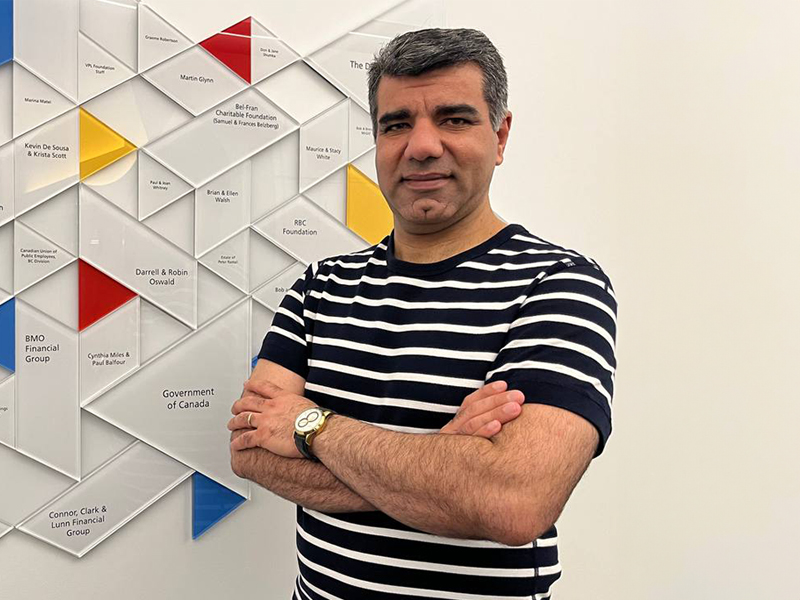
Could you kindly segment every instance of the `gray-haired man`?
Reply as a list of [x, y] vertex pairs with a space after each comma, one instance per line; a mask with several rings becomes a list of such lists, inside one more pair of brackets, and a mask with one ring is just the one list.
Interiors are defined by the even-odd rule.
[[506, 107], [506, 75], [498, 52], [482, 33], [472, 30], [424, 30], [397, 37], [383, 49], [370, 68], [370, 105], [376, 137], [378, 181], [394, 215], [394, 232], [371, 249], [314, 263], [288, 293], [263, 344], [259, 362], [230, 423], [233, 470], [297, 504], [299, 574], [294, 595], [300, 599], [405, 598], [547, 598], [559, 572], [554, 523], [593, 455], [600, 454], [611, 429], [610, 409], [615, 363], [616, 302], [609, 280], [592, 260], [529, 234], [521, 225], [507, 225], [492, 212], [488, 192], [494, 168], [502, 162], [512, 118]]

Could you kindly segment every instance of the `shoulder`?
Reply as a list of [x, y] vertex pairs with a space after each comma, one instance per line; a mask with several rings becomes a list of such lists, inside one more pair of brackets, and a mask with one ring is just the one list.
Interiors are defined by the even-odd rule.
[[308, 267], [305, 274], [307, 287], [315, 287], [325, 284], [332, 279], [337, 280], [345, 279], [350, 280], [359, 280], [369, 265], [386, 266], [386, 239], [378, 243], [362, 250], [344, 254], [330, 256], [311, 263]]
[[496, 253], [505, 256], [507, 260], [522, 267], [527, 264], [534, 274], [534, 284], [544, 279], [573, 278], [582, 279], [605, 288], [613, 293], [613, 289], [610, 278], [606, 272], [596, 260], [576, 249], [558, 244], [531, 233], [520, 224], [507, 241], [496, 249]]

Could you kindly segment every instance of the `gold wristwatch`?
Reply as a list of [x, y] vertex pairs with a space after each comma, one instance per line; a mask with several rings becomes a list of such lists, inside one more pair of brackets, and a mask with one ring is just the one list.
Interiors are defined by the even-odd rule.
[[332, 411], [317, 407], [304, 410], [296, 419], [295, 424], [294, 441], [299, 452], [305, 457], [314, 461], [320, 461], [313, 453], [311, 447], [314, 438], [322, 431], [331, 415], [337, 414]]

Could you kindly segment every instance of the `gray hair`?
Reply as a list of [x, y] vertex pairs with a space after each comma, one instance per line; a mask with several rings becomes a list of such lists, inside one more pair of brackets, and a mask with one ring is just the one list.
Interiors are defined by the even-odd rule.
[[368, 87], [370, 112], [374, 135], [377, 135], [377, 90], [382, 76], [418, 76], [430, 71], [466, 63], [474, 63], [481, 69], [483, 76], [483, 95], [488, 105], [491, 125], [496, 132], [507, 113], [508, 91], [507, 77], [502, 58], [496, 48], [484, 33], [473, 29], [423, 29], [402, 34], [394, 38], [377, 53], [368, 70]]

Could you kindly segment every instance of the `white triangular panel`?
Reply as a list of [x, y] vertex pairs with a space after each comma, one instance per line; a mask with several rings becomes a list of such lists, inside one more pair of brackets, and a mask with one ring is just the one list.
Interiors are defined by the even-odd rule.
[[436, 28], [445, 26], [445, 2], [432, 2], [428, 0], [405, 0], [398, 5], [360, 27], [356, 31], [361, 34], [391, 38], [404, 32], [426, 28]]
[[198, 115], [215, 105], [241, 91], [246, 86], [245, 82], [200, 46], [195, 46], [147, 71], [143, 76], [162, 91], [195, 115]]
[[13, 84], [14, 104], [14, 137], [19, 136], [50, 120], [74, 107], [73, 103], [49, 85], [18, 64], [14, 62], [14, 80]]
[[176, 174], [147, 154], [142, 152], [139, 167], [139, 220], [145, 219], [171, 202], [189, 192], [193, 188]]
[[86, 103], [83, 107], [102, 122], [139, 148], [142, 147], [191, 120], [192, 115], [153, 86], [140, 77], [135, 77]]
[[195, 256], [200, 256], [225, 239], [247, 227], [250, 223], [251, 193], [251, 161], [245, 161], [207, 184], [197, 189], [195, 195], [195, 215], [196, 219], [195, 236]]
[[133, 217], [138, 217], [138, 156], [146, 156], [140, 152], [133, 152], [116, 161], [87, 178], [82, 182]]
[[252, 18], [251, 23], [251, 81], [255, 83], [260, 81], [299, 59], [297, 54], [271, 32]]
[[307, 264], [326, 257], [358, 251], [367, 247], [364, 241], [354, 233], [340, 224], [326, 212], [304, 197], [300, 196], [252, 226], [274, 243]]
[[249, 372], [247, 339], [249, 310], [248, 303], [242, 302], [208, 325], [200, 329], [178, 345], [144, 367], [89, 405], [88, 410], [187, 465], [242, 495], [248, 495], [247, 482], [235, 476], [230, 469], [229, 435], [225, 426], [230, 417], [231, 399], [241, 394], [241, 387]]
[[81, 443], [82, 453], [81, 457], [82, 471], [82, 477], [86, 476], [121, 452], [135, 441], [135, 438], [86, 411], [81, 411]]
[[250, 272], [250, 290], [255, 289], [294, 263], [295, 259], [256, 232], [251, 230], [250, 237], [251, 267]]
[[139, 311], [140, 299], [136, 297], [131, 300], [82, 331], [80, 335], [80, 395], [83, 406], [100, 392], [139, 366]]
[[18, 293], [55, 272], [75, 259], [64, 250], [27, 227], [17, 220], [14, 231], [14, 291]]
[[[192, 470], [175, 460], [141, 442], [136, 442], [114, 459], [25, 521], [17, 527], [27, 534], [80, 558], [170, 491], [191, 475]], [[54, 520], [52, 515], [68, 512], [73, 506], [93, 508], [98, 499], [105, 499], [107, 503], [101, 506], [108, 511], [101, 514], [101, 507], [96, 508], [104, 518], [90, 527], [85, 527], [83, 535], [68, 535], [70, 519]]]
[[188, 48], [193, 44], [190, 40], [174, 27], [168, 23], [146, 5], [140, 5], [139, 10], [139, 71], [143, 72]]
[[136, 71], [137, 67], [138, 25], [137, 10], [138, 0], [115, 0], [111, 2], [104, 0], [81, 0], [80, 11], [80, 30], [97, 43], [109, 53], [125, 63], [129, 69]]
[[198, 324], [203, 325], [242, 298], [245, 294], [212, 272], [201, 264], [198, 268]]
[[300, 263], [295, 263], [293, 266], [280, 273], [266, 284], [253, 293], [253, 297], [273, 311], [277, 311], [285, 295], [292, 287], [299, 277], [304, 274], [306, 267]]
[[[181, 129], [155, 142], [147, 151], [194, 186], [199, 187], [214, 178], [297, 129], [297, 124], [287, 115], [253, 88], [248, 88], [238, 96], [197, 118]], [[248, 106], [245, 112], [236, 106]], [[208, 150], [201, 153], [196, 152], [200, 148]]]
[[200, 262], [214, 272], [246, 293], [249, 289], [249, 262], [250, 230], [246, 229], [213, 249], [200, 258]]
[[339, 86], [348, 91], [349, 95], [354, 99], [364, 108], [368, 109], [367, 69], [379, 49], [389, 41], [389, 37], [385, 37], [378, 35], [365, 35], [354, 33], [349, 33], [311, 55], [310, 60], [329, 78]]
[[14, 263], [14, 224], [10, 222], [3, 226], [0, 226], [0, 290], [13, 293], [14, 289], [13, 267]]
[[324, 209], [341, 223], [346, 226], [347, 206], [347, 169], [342, 167], [306, 191], [304, 195], [316, 204]]
[[344, 99], [344, 95], [304, 62], [296, 62], [256, 86], [258, 90], [284, 110], [296, 121], [302, 124], [325, 111]]
[[345, 101], [337, 105], [308, 123], [302, 126], [300, 130], [300, 186], [301, 192], [315, 184], [328, 175], [343, 166], [347, 163], [349, 138], [348, 132], [349, 112], [349, 102]]
[[79, 181], [79, 128], [78, 111], [74, 110], [44, 124], [33, 131], [15, 140], [15, 158], [14, 162], [16, 211], [17, 216]]
[[14, 377], [12, 376], [0, 381], [0, 444], [4, 444], [10, 447], [14, 447], [15, 443], [15, 410], [16, 406]]
[[113, 87], [134, 76], [135, 72], [83, 34], [79, 34], [79, 60], [78, 81], [79, 99], [83, 102]]
[[39, 507], [44, 505], [74, 484], [74, 480], [26, 456], [21, 453], [0, 445], [0, 471], [5, 481], [13, 482], [13, 485], [4, 486], [3, 492], [0, 496], [0, 520], [7, 523], [16, 525], [29, 515], [34, 507]]
[[13, 138], [13, 77], [14, 63], [10, 61], [0, 66], [0, 144], [3, 144]]
[[349, 124], [349, 161], [352, 161], [374, 147], [375, 143], [373, 136], [372, 122], [369, 113], [359, 106], [356, 102], [350, 101]]
[[297, 195], [299, 190], [299, 132], [294, 132], [253, 157], [252, 162], [252, 219], [257, 219]]
[[14, 49], [15, 59], [71, 99], [77, 99], [77, 79], [78, 57], [77, 47], [79, 26], [79, 0], [17, 0], [14, 4], [14, 20], [17, 33], [14, 37]]
[[19, 297], [32, 306], [54, 318], [66, 326], [74, 330], [78, 329], [79, 300], [78, 291], [78, 262], [75, 261], [22, 292]]
[[78, 186], [74, 186], [41, 204], [32, 210], [19, 217], [18, 221], [26, 225], [47, 239], [68, 251], [71, 255], [77, 255], [78, 247]]
[[78, 373], [76, 367], [78, 356], [78, 334], [18, 299], [16, 305], [16, 324], [17, 432], [16, 447], [33, 458], [75, 479], [80, 478], [80, 427], [78, 393]]
[[142, 222], [189, 254], [194, 253], [194, 194], [189, 193], [182, 198], [165, 207]]
[[255, 358], [260, 350], [264, 339], [274, 317], [274, 312], [265, 307], [256, 301], [252, 301], [251, 312], [251, 350], [250, 355]]
[[376, 151], [374, 147], [351, 163], [363, 174], [370, 178], [373, 182], [378, 183], [378, 179], [376, 167]]
[[9, 143], [0, 147], [0, 226], [9, 221], [14, 217], [14, 163], [14, 143]]
[[140, 352], [141, 362], [144, 363], [193, 331], [182, 323], [143, 299], [140, 308], [140, 339], [141, 345]]

